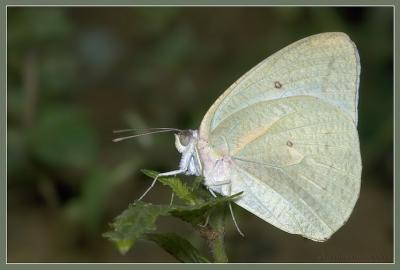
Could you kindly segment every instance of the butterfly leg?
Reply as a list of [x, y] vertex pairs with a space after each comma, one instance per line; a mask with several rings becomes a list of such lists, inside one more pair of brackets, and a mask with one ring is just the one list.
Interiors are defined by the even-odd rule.
[[[209, 222], [210, 214], [208, 214], [206, 218], [206, 222], [205, 220], [204, 224], [200, 224], [199, 226], [201, 227], [205, 227], [207, 226]], [[211, 194], [214, 198], [218, 196], [208, 187], [207, 188]]]
[[244, 235], [240, 229], [236, 221], [233, 211], [232, 206], [230, 201], [229, 203], [229, 207], [232, 219], [237, 230], [239, 234], [243, 237], [244, 237]]
[[[231, 202], [229, 200], [229, 207], [232, 219], [237, 230], [239, 234], [243, 237], [244, 237], [244, 235], [240, 229], [235, 218], [234, 212], [233, 211]], [[229, 185], [229, 193], [231, 196], [231, 185]]]
[[210, 214], [208, 214], [206, 218], [206, 222], [205, 220], [204, 224], [201, 224], [198, 226], [202, 227], [206, 227], [208, 225], [209, 221]]
[[209, 184], [209, 186], [218, 186], [227, 185], [231, 184], [231, 181], [229, 180], [221, 180], [223, 181], [218, 181], [212, 184]]
[[144, 192], [138, 200], [139, 201], [153, 188], [156, 183], [158, 178], [160, 177], [167, 176], [171, 176], [183, 173], [186, 171], [186, 167], [185, 169], [181, 169], [172, 171], [171, 172], [159, 173], [154, 179], [152, 183], [148, 189]]
[[208, 190], [215, 199], [217, 196], [212, 189], [208, 187]]
[[[243, 237], [244, 237], [244, 235], [240, 229], [238, 225], [235, 217], [233, 211], [232, 206], [230, 201], [229, 203], [228, 203], [232, 219], [237, 230], [239, 234]], [[229, 193], [231, 196], [231, 181], [229, 180], [226, 180], [217, 182], [216, 183], [211, 185], [212, 186], [229, 185], [228, 187], [229, 189]], [[208, 187], [209, 192], [210, 192], [213, 197], [217, 197], [217, 196], [212, 189]]]

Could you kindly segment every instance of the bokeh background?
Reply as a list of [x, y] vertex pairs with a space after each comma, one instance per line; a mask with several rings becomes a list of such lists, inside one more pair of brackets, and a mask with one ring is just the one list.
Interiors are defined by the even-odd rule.
[[[226, 239], [227, 251], [231, 262], [391, 262], [393, 257], [393, 9], [389, 7], [176, 7], [8, 7], [8, 89], [7, 94], [8, 144], [7, 249], [9, 262], [175, 262], [174, 258], [153, 243], [140, 240], [132, 251], [123, 257], [101, 234], [108, 229], [108, 223], [148, 187], [151, 180], [140, 173], [141, 167], [165, 172], [178, 167], [179, 156], [175, 149], [172, 134], [162, 134], [119, 143], [112, 143], [113, 129], [159, 127], [197, 128], [210, 105], [231, 83], [256, 64], [279, 49], [299, 39], [320, 32], [345, 31], [358, 46], [362, 67], [360, 88], [359, 127], [363, 165], [361, 196], [347, 224], [325, 243], [317, 243], [281, 231], [236, 206], [236, 218], [247, 237], [243, 238], [236, 232], [228, 217]], [[158, 224], [162, 231], [177, 231], [206, 253], [207, 248], [189, 226], [167, 217]], [[150, 202], [168, 203], [170, 194], [167, 189], [159, 184], [145, 199]]]

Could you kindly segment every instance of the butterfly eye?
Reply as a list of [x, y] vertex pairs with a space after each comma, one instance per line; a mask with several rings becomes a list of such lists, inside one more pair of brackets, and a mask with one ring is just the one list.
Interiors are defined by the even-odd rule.
[[190, 141], [190, 137], [186, 134], [181, 134], [179, 135], [179, 139], [180, 143], [184, 146], [187, 146], [188, 145]]
[[186, 146], [189, 145], [190, 141], [193, 136], [192, 132], [189, 130], [181, 130], [183, 131], [179, 132], [178, 137], [179, 135], [179, 141], [182, 146]]

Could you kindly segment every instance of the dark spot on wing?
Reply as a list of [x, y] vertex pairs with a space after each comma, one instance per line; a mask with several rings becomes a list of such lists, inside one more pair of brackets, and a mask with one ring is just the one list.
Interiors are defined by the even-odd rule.
[[282, 88], [282, 83], [278, 81], [275, 81], [274, 84], [275, 88], [279, 89]]
[[287, 141], [286, 145], [287, 143], [287, 146], [292, 147], [293, 145], [294, 144], [290, 141]]

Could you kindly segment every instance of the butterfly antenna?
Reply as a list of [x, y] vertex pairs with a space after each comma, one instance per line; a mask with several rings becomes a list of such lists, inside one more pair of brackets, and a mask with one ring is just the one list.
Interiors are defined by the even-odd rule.
[[[118, 142], [129, 139], [142, 136], [153, 134], [166, 132], [177, 131], [181, 131], [178, 129], [163, 129], [159, 130], [156, 130], [142, 133], [128, 136], [118, 138], [114, 139], [113, 138], [113, 142]], [[118, 133], [117, 131], [116, 133]]]
[[139, 128], [129, 129], [113, 130], [113, 133], [117, 133], [134, 132], [142, 132], [155, 131], [164, 130], [179, 131], [177, 132], [182, 131], [181, 129], [173, 128], [166, 128], [162, 127], [164, 128]]

